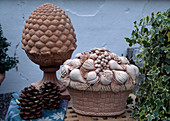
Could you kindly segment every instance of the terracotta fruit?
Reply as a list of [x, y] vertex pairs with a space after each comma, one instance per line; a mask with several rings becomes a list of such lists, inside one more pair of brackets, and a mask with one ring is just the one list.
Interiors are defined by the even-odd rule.
[[[67, 81], [74, 81], [75, 83], [72, 88], [76, 88], [82, 90], [79, 88], [83, 88], [82, 86], [77, 88], [76, 84], [83, 83], [81, 84], [85, 86], [90, 86], [90, 84], [94, 84], [97, 83], [102, 86], [104, 87], [111, 84], [114, 80], [116, 84], [120, 85], [124, 85], [126, 88], [126, 90], [130, 90], [137, 85], [137, 78], [139, 73], [139, 69], [135, 66], [130, 64], [126, 57], [120, 57], [115, 54], [116, 53], [111, 53], [108, 49], [102, 48], [95, 48], [90, 51], [90, 52], [85, 51], [87, 52], [77, 54], [73, 60], [68, 60], [64, 63], [60, 73], [61, 80], [66, 86], [70, 86]], [[129, 83], [127, 82], [132, 82], [131, 86], [129, 88]], [[104, 89], [99, 86], [96, 88], [99, 88]], [[121, 90], [122, 89], [118, 90], [121, 91]]]

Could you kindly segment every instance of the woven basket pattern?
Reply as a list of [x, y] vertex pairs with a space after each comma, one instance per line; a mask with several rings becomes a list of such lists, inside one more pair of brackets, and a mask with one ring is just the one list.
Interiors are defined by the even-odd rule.
[[68, 88], [72, 99], [73, 109], [76, 112], [80, 114], [86, 115], [97, 116], [111, 116], [118, 115], [122, 114], [125, 110], [126, 105], [126, 101], [131, 91], [127, 91], [116, 93], [115, 93], [111, 91], [91, 91], [77, 90], [72, 88]]

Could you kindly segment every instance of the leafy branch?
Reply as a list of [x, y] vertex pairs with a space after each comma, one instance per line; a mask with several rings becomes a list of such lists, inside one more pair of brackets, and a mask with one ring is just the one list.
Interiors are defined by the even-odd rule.
[[19, 61], [17, 59], [15, 55], [16, 55], [15, 53], [14, 57], [9, 57], [8, 53], [7, 55], [8, 48], [10, 45], [10, 44], [4, 36], [3, 38], [3, 34], [2, 29], [0, 24], [0, 73], [4, 73], [4, 72], [9, 70], [15, 67]]
[[133, 115], [137, 120], [144, 121], [165, 121], [169, 120], [170, 114], [170, 104], [169, 100], [170, 100], [169, 90], [170, 86], [169, 82], [170, 78], [169, 76], [170, 72], [170, 18], [170, 9], [163, 13], [159, 12], [155, 15], [153, 11], [151, 14], [151, 17], [147, 16], [147, 17], [141, 19], [138, 24], [135, 20], [134, 24], [135, 30], [132, 31], [131, 36], [130, 38], [125, 38], [129, 45], [130, 46], [137, 44], [143, 45], [142, 46], [141, 50], [143, 51], [141, 53], [137, 55], [137, 58], [140, 59], [142, 58], [144, 62], [140, 70], [145, 76], [145, 77], [139, 86], [139, 89], [136, 95], [137, 96], [136, 101], [136, 106], [134, 110]]

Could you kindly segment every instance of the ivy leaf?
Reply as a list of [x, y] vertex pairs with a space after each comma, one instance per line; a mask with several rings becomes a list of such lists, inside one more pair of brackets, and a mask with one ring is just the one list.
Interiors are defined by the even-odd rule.
[[164, 38], [165, 37], [161, 36], [157, 39], [162, 43], [164, 42]]
[[166, 81], [170, 80], [170, 76], [165, 75], [162, 77], [163, 81], [165, 81], [166, 83]]
[[168, 75], [170, 72], [170, 66], [169, 65], [165, 65], [165, 69]]
[[143, 106], [146, 102], [146, 98], [142, 98], [140, 105]]
[[170, 53], [167, 53], [166, 56], [165, 60], [169, 65], [170, 61]]
[[143, 21], [143, 19], [141, 19], [139, 23], [139, 25], [140, 27]]
[[140, 112], [135, 109], [132, 114], [133, 116], [139, 114], [139, 113]]
[[148, 28], [144, 28], [144, 33], [148, 34]]
[[130, 104], [134, 103], [133, 102], [133, 99], [130, 95], [127, 100], [127, 105]]
[[150, 43], [144, 40], [143, 42], [142, 40], [143, 46], [147, 48], [148, 47], [150, 47]]
[[159, 116], [159, 114], [157, 110], [155, 110], [152, 112], [154, 116], [155, 117]]
[[132, 40], [130, 39], [125, 37], [126, 42], [130, 43], [129, 44], [129, 46], [132, 46]]
[[157, 106], [158, 107], [156, 107], [159, 111], [160, 107], [164, 106], [163, 105], [160, 99], [157, 99], [155, 102]]
[[152, 115], [150, 114], [149, 114], [145, 117], [147, 117], [148, 121], [151, 121], [156, 118]]
[[166, 113], [168, 111], [166, 109], [163, 105], [163, 109]]
[[170, 32], [167, 33], [168, 38], [168, 42], [170, 42]]
[[137, 22], [135, 20], [134, 22], [135, 26]]
[[133, 117], [138, 121], [139, 121], [140, 117], [139, 119], [139, 116], [137, 116]]
[[167, 97], [165, 93], [163, 93], [162, 95], [161, 93], [162, 99], [166, 99]]
[[149, 21], [149, 16], [147, 16], [146, 19], [147, 25]]

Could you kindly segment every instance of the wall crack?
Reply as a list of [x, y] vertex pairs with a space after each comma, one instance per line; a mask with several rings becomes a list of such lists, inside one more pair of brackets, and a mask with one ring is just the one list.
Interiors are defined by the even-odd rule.
[[142, 9], [142, 16], [144, 13], [145, 9], [147, 5], [150, 1], [151, 0], [147, 0], [144, 4], [143, 8]]
[[[18, 4], [17, 5], [21, 8], [22, 12], [23, 12], [23, 7], [24, 1], [22, 0], [20, 0]], [[24, 23], [25, 21], [25, 15], [26, 14], [22, 13], [22, 18]]]
[[22, 79], [27, 81], [28, 83], [29, 81], [29, 79], [21, 73], [19, 73], [19, 74]]
[[96, 11], [90, 14], [81, 14], [77, 12], [70, 9], [65, 9], [65, 11], [77, 16], [82, 17], [93, 17], [97, 15], [104, 6], [105, 4], [105, 0], [104, 3], [101, 4]]

